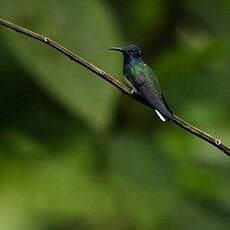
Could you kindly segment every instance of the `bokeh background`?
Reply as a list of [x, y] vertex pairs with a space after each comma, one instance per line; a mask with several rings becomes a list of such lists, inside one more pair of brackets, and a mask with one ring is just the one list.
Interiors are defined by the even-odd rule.
[[[0, 229], [11, 230], [48, 230], [151, 229], [195, 229], [224, 230], [230, 229], [230, 161], [222, 152], [171, 123], [162, 123], [151, 110], [122, 94], [112, 86], [49, 47], [13, 31], [0, 27]], [[83, 0], [72, 1], [52, 0], [0, 0], [0, 17], [47, 36], [60, 43], [118, 78], [122, 81], [122, 67], [123, 61], [121, 55], [106, 50], [111, 46], [124, 46], [132, 42], [141, 47], [145, 56], [145, 60], [156, 72], [169, 105], [175, 113], [194, 125], [221, 139], [230, 146], [230, 124], [229, 120], [230, 106], [230, 0], [144, 0], [140, 1], [134, 0]]]

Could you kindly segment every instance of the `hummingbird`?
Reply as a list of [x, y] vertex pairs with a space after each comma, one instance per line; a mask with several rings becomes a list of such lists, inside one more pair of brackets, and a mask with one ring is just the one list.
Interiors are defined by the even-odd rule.
[[123, 48], [111, 47], [110, 50], [118, 51], [122, 53], [124, 58], [123, 71], [125, 81], [126, 81], [131, 88], [131, 93], [136, 93], [140, 95], [146, 99], [150, 105], [155, 111], [159, 117], [163, 121], [170, 121], [173, 117], [172, 113], [169, 107], [166, 102], [161, 90], [159, 82], [155, 74], [151, 68], [144, 62], [144, 59], [140, 48], [135, 45], [131, 44]]

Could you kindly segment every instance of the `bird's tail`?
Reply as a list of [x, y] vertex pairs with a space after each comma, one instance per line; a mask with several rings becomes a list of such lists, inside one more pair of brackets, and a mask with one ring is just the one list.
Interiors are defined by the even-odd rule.
[[155, 111], [161, 120], [165, 122], [167, 120], [163, 117], [165, 116], [160, 115], [162, 114], [156, 110]]
[[171, 111], [167, 111], [164, 113], [162, 113], [155, 109], [155, 111], [161, 120], [165, 122], [166, 121], [170, 121], [173, 117]]
[[173, 115], [172, 110], [171, 110], [166, 102], [166, 101], [163, 94], [161, 95], [164, 102], [165, 107], [163, 111], [159, 112], [159, 111], [155, 109], [155, 111], [159, 117], [162, 121], [169, 121], [173, 119]]

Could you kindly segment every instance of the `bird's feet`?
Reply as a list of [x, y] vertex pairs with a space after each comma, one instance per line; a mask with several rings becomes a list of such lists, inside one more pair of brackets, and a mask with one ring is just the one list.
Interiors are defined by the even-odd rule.
[[131, 95], [135, 93], [135, 89], [133, 88], [131, 88], [130, 93]]
[[130, 87], [129, 90], [129, 94], [131, 95], [135, 94], [140, 95], [140, 94], [134, 87]]

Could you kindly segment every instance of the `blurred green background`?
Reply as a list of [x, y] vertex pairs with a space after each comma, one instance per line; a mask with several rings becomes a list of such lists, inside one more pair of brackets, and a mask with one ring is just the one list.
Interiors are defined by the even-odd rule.
[[[18, 33], [0, 27], [0, 229], [9, 230], [49, 230], [150, 229], [195, 229], [224, 230], [230, 229], [230, 161], [222, 152], [171, 123], [162, 123], [151, 110], [122, 94], [109, 84], [52, 49]], [[147, 63], [153, 67], [159, 78], [166, 98], [173, 111], [184, 119], [222, 140], [226, 145], [230, 145], [230, 125], [229, 121], [230, 105], [230, 64], [230, 0], [183, 0], [174, 2], [170, 0], [116, 0], [69, 0], [65, 1], [57, 0], [0, 0], [0, 17], [52, 38], [113, 75], [122, 81], [122, 57], [106, 49], [111, 46], [123, 46], [133, 42], [142, 48]]]

